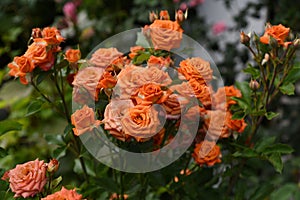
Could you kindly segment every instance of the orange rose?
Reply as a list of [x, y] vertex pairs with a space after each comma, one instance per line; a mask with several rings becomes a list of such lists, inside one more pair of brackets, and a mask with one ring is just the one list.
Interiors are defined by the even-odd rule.
[[237, 119], [233, 120], [232, 117], [232, 115], [229, 115], [227, 116], [231, 119], [226, 121], [230, 123], [225, 124], [229, 127], [227, 128], [229, 128], [233, 131], [238, 131], [236, 132], [240, 133], [244, 132], [244, 128], [245, 129], [247, 125], [244, 120], [245, 119]]
[[37, 66], [39, 66], [42, 70], [46, 71], [50, 69], [53, 66], [54, 62], [54, 56], [52, 51], [48, 49], [47, 43], [44, 39], [36, 38], [34, 41], [28, 48], [24, 55], [31, 59], [33, 63]]
[[196, 145], [194, 151], [192, 155], [196, 163], [203, 167], [203, 165], [212, 166], [216, 164], [216, 163], [220, 163], [222, 155], [221, 156], [220, 147], [214, 142], [205, 140], [197, 144]]
[[14, 57], [14, 58], [13, 62], [8, 64], [8, 66], [10, 69], [9, 74], [10, 76], [19, 77], [22, 84], [28, 84], [28, 82], [25, 76], [26, 76], [26, 73], [32, 72], [35, 67], [31, 59], [24, 55], [22, 56], [18, 56]]
[[153, 136], [158, 133], [163, 128], [160, 123], [158, 116], [158, 112], [156, 111], [154, 106], [148, 106], [138, 105], [136, 106], [128, 109], [128, 111], [121, 120], [122, 127], [125, 133], [125, 134], [129, 135], [133, 137], [138, 141], [144, 141], [148, 140]]
[[186, 98], [180, 95], [176, 94], [172, 93], [174, 94], [169, 95], [166, 101], [162, 103], [162, 105], [164, 108], [167, 114], [167, 118], [172, 119], [176, 119], [180, 118], [181, 113], [181, 109], [187, 104], [189, 103], [189, 100]]
[[141, 46], [134, 46], [130, 48], [130, 52], [128, 56], [129, 56], [130, 59], [133, 59], [137, 54], [138, 56], [138, 52], [146, 50]]
[[141, 104], [144, 102], [148, 102], [151, 104], [156, 103], [158, 104], [163, 102], [167, 100], [168, 95], [166, 91], [163, 91], [159, 85], [152, 83], [148, 83], [139, 88], [139, 89], [136, 95], [133, 97], [137, 103], [137, 104]]
[[81, 57], [81, 53], [79, 49], [68, 49], [65, 54], [65, 58], [68, 62], [72, 63], [76, 63]]
[[160, 49], [169, 51], [174, 48], [178, 48], [180, 47], [180, 43], [182, 39], [182, 33], [183, 31], [180, 26], [176, 21], [164, 20], [155, 20], [150, 26], [146, 26], [143, 31], [145, 32], [150, 31], [150, 36], [155, 49]]
[[195, 97], [195, 94], [193, 89], [188, 82], [183, 82], [180, 84], [178, 84], [170, 86], [170, 90], [173, 92], [175, 92], [185, 97]]
[[163, 20], [170, 20], [170, 18], [169, 14], [167, 10], [164, 10], [160, 11], [160, 12], [159, 16], [160, 14], [160, 19]]
[[91, 58], [90, 61], [91, 63], [97, 67], [104, 68], [108, 67], [113, 61], [123, 55], [124, 54], [120, 52], [115, 48], [99, 48], [98, 50], [93, 53]]
[[218, 89], [216, 93], [214, 94], [213, 95], [214, 105], [215, 105], [217, 109], [227, 109], [232, 105], [236, 104], [236, 101], [230, 98], [233, 97], [241, 97], [242, 95], [240, 90], [238, 89], [236, 89], [233, 85], [231, 86], [226, 86]]
[[131, 137], [125, 134], [122, 127], [121, 120], [128, 111], [128, 109], [134, 107], [134, 106], [131, 100], [112, 100], [106, 107], [105, 109], [103, 123], [104, 121], [104, 129], [110, 131], [108, 132], [116, 138], [122, 141], [125, 141]]
[[[180, 62], [178, 72], [184, 76], [185, 78], [186, 80], [195, 79], [196, 79], [202, 83], [207, 83], [211, 81], [213, 72], [211, 68], [210, 67], [210, 63], [198, 57], [194, 57], [196, 58], [192, 58], [186, 59]], [[184, 79], [184, 78], [183, 78], [179, 76], [179, 78]]]
[[110, 73], [106, 71], [103, 74], [99, 83], [99, 87], [102, 88], [106, 89], [108, 88], [112, 88], [116, 85], [117, 81], [116, 77], [112, 76], [111, 73]]
[[92, 108], [90, 108], [86, 105], [84, 105], [83, 108], [80, 109], [75, 112], [71, 115], [71, 122], [75, 127], [73, 130], [75, 135], [78, 136], [88, 131], [92, 131], [95, 127], [99, 126], [101, 122], [100, 121], [95, 119], [95, 114]]
[[190, 79], [189, 82], [190, 85], [193, 89], [195, 95], [200, 101], [205, 108], [209, 108], [211, 106], [212, 100], [212, 95], [213, 91], [211, 87], [206, 85], [207, 84], [201, 84], [198, 80], [194, 79]]
[[172, 62], [171, 58], [169, 57], [166, 58], [162, 57], [158, 57], [151, 55], [147, 62], [148, 67], [156, 67], [160, 69], [162, 69], [166, 67], [169, 67]]
[[62, 189], [61, 190], [47, 196], [46, 197], [41, 199], [42, 200], [82, 200], [82, 195], [78, 194], [75, 189], [71, 190], [65, 189], [67, 188], [62, 187]]
[[39, 161], [37, 158], [36, 160], [27, 162], [27, 163], [22, 164], [18, 164], [15, 168], [10, 170], [5, 173], [2, 179], [8, 179], [8, 180], [10, 184], [11, 191], [15, 193], [14, 198], [21, 197], [25, 198], [29, 197], [32, 197], [43, 190], [43, 188], [47, 182], [46, 173], [47, 166], [45, 165], [44, 161]]
[[57, 45], [64, 41], [66, 39], [62, 37], [59, 30], [57, 28], [53, 27], [47, 27], [43, 29], [42, 32], [43, 39], [50, 45]]
[[93, 98], [93, 99], [97, 100], [98, 98], [98, 92], [99, 82], [104, 72], [104, 69], [95, 67], [87, 67], [79, 71], [75, 77], [74, 81], [72, 83], [75, 87], [86, 90]]
[[153, 83], [158, 85], [161, 86], [165, 86], [170, 85], [172, 81], [168, 74], [168, 73], [165, 72], [157, 68], [150, 68], [138, 67], [134, 65], [128, 65], [130, 66], [126, 66], [119, 74], [118, 77], [118, 81], [116, 86], [116, 90], [120, 93], [117, 94], [122, 97], [120, 98], [127, 99], [136, 94], [137, 90], [142, 86], [149, 83]]
[[280, 24], [278, 25], [273, 26], [271, 25], [267, 25], [264, 35], [261, 37], [260, 38], [260, 42], [264, 43], [265, 44], [269, 44], [270, 40], [270, 37], [272, 37], [277, 40], [278, 44], [280, 45], [284, 45], [284, 42], [287, 37], [289, 34], [290, 28], [286, 28], [286, 27]]

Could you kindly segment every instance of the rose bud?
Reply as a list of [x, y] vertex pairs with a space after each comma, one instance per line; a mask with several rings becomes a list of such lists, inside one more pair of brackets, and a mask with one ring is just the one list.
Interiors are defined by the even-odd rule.
[[31, 36], [33, 39], [38, 38], [42, 38], [42, 32], [40, 28], [33, 28], [32, 31]]
[[252, 90], [256, 91], [258, 88], [259, 90], [260, 84], [255, 80], [251, 80], [249, 84], [249, 86]]
[[170, 20], [170, 18], [169, 14], [167, 10], [164, 10], [160, 11], [160, 19], [163, 20]]
[[51, 159], [47, 166], [47, 170], [49, 173], [53, 173], [57, 171], [58, 170], [59, 164], [58, 160], [54, 159]]
[[245, 45], [248, 46], [249, 46], [250, 41], [250, 37], [242, 31], [240, 34], [240, 42]]
[[182, 10], [178, 10], [175, 14], [175, 18], [178, 23], [182, 23], [186, 18], [185, 15]]
[[262, 65], [266, 64], [269, 60], [270, 56], [267, 52], [264, 56], [264, 59], [262, 61], [261, 65]]
[[158, 20], [158, 17], [156, 13], [152, 11], [149, 13], [149, 19], [151, 23], [155, 21], [157, 18]]

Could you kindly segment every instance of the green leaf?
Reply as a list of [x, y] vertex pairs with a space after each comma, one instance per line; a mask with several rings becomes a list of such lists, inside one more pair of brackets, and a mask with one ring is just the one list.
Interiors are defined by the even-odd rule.
[[36, 113], [40, 111], [43, 104], [44, 103], [38, 100], [34, 101], [32, 101], [27, 108], [27, 114], [25, 116], [27, 117]]
[[52, 180], [51, 184], [51, 188], [54, 189], [59, 186], [59, 185], [62, 181], [62, 176], [59, 176], [59, 177], [53, 180]]
[[137, 34], [137, 38], [136, 45], [141, 46], [145, 48], [149, 48], [151, 47], [147, 39], [143, 33], [142, 32], [138, 32]]
[[237, 120], [242, 119], [246, 116], [244, 115], [246, 115], [244, 111], [239, 111], [235, 112], [232, 116], [231, 119], [234, 120], [239, 119]]
[[66, 148], [66, 146], [62, 146], [57, 148], [53, 151], [53, 158], [54, 158], [58, 159], [66, 155], [67, 146]]
[[289, 95], [293, 95], [295, 90], [295, 88], [294, 84], [290, 82], [291, 83], [285, 84], [279, 87], [279, 90], [284, 94]]
[[53, 72], [50, 70], [48, 71], [42, 71], [38, 72], [38, 74], [36, 80], [36, 84], [38, 85], [51, 73]]
[[278, 116], [280, 114], [278, 113], [272, 112], [268, 112], [266, 113], [265, 114], [266, 118], [269, 120], [270, 120]]
[[286, 144], [277, 143], [279, 144], [274, 144], [270, 146], [268, 146], [264, 149], [262, 153], [267, 154], [276, 153], [285, 154], [289, 154], [293, 152], [294, 150], [293, 148]]
[[146, 52], [143, 52], [143, 53], [134, 58], [133, 63], [137, 65], [141, 64], [145, 62], [150, 58], [150, 54]]
[[294, 193], [298, 190], [299, 190], [297, 185], [292, 183], [288, 183], [286, 184], [273, 192], [272, 192], [270, 196], [270, 200], [287, 200], [291, 199], [291, 198], [293, 194]]
[[243, 69], [243, 73], [244, 72], [251, 75], [253, 79], [258, 79], [260, 76], [260, 70], [256, 68], [255, 69], [252, 65], [248, 64], [247, 68]]
[[68, 66], [68, 64], [69, 64], [67, 60], [62, 60], [62, 61], [55, 65], [56, 70], [57, 69], [60, 69]]
[[231, 99], [236, 101], [240, 106], [242, 108], [245, 110], [249, 110], [250, 108], [250, 103], [246, 100], [244, 98], [232, 97], [231, 98]]
[[21, 130], [22, 128], [22, 124], [19, 123], [19, 122], [12, 120], [7, 120], [3, 121], [0, 121], [0, 136], [4, 134], [9, 131], [17, 130]]
[[241, 151], [238, 151], [233, 154], [234, 157], [243, 157], [248, 158], [257, 157], [258, 155], [255, 151], [249, 148], [247, 148]]
[[256, 151], [260, 153], [264, 151], [265, 148], [269, 146], [275, 142], [276, 138], [275, 136], [271, 137], [265, 137], [258, 141], [256, 144], [254, 148]]
[[116, 193], [120, 193], [119, 192], [118, 184], [111, 179], [112, 178], [104, 177], [100, 177], [102, 178], [97, 178], [97, 185], [102, 188], [108, 191]]
[[293, 67], [286, 77], [284, 81], [287, 83], [293, 83], [300, 79], [300, 63], [297, 63], [297, 64], [293, 66]]
[[277, 172], [281, 173], [283, 168], [283, 162], [282, 164], [281, 154], [279, 153], [273, 153], [272, 155], [267, 158], [268, 160], [273, 166]]
[[251, 90], [249, 86], [249, 83], [244, 81], [245, 82], [237, 82], [235, 83], [236, 87], [240, 90], [242, 94], [242, 98], [246, 100], [248, 103], [249, 105], [251, 102]]

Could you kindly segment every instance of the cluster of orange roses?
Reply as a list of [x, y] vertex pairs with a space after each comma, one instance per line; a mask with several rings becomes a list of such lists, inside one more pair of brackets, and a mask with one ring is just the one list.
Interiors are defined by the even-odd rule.
[[[176, 21], [171, 21], [167, 11], [162, 11], [159, 16], [152, 12], [149, 16], [153, 23], [144, 27], [143, 32], [152, 42], [154, 48], [147, 48], [140, 46], [133, 46], [127, 55], [120, 52], [115, 48], [98, 48], [87, 62], [89, 66], [82, 69], [77, 73], [73, 82], [73, 100], [83, 106], [71, 115], [75, 135], [80, 135], [101, 125], [111, 135], [121, 141], [153, 142], [153, 149], [156, 149], [169, 142], [174, 136], [180, 125], [188, 131], [189, 125], [180, 124], [181, 115], [186, 114], [192, 123], [200, 115], [200, 122], [194, 122], [200, 124], [195, 141], [195, 148], [193, 154], [195, 161], [200, 165], [211, 166], [221, 161], [220, 147], [216, 143], [219, 138], [228, 138], [235, 132], [242, 133], [246, 125], [243, 119], [232, 119], [232, 114], [229, 107], [236, 103], [231, 97], [241, 97], [241, 92], [233, 86], [219, 88], [215, 93], [211, 83], [214, 74], [209, 62], [199, 57], [188, 58], [181, 61], [179, 67], [175, 66], [170, 49], [180, 46], [183, 31], [180, 25], [180, 19], [183, 19], [183, 12], [177, 12]], [[96, 112], [87, 105], [94, 105], [91, 103], [103, 97], [102, 93], [106, 95], [109, 102], [102, 113]], [[149, 55], [142, 64], [134, 62], [140, 55]], [[177, 121], [172, 130], [166, 129], [165, 124], [169, 121]], [[191, 107], [190, 102], [191, 97], [197, 99], [199, 105]]]

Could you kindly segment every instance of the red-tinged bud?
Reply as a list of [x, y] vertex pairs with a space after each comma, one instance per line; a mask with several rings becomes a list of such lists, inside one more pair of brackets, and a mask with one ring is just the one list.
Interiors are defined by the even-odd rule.
[[32, 31], [31, 36], [33, 39], [38, 38], [42, 38], [42, 32], [40, 28], [33, 28]]
[[151, 11], [149, 14], [149, 19], [151, 23], [155, 21], [157, 18], [158, 20], [158, 16], [155, 12]]
[[249, 84], [249, 87], [254, 91], [256, 91], [258, 88], [259, 90], [260, 84], [255, 80], [251, 80]]
[[58, 170], [59, 164], [58, 160], [54, 159], [51, 159], [47, 166], [47, 170], [49, 173], [53, 173], [57, 171]]
[[240, 42], [245, 45], [248, 46], [249, 46], [250, 41], [250, 37], [242, 31], [240, 34]]
[[178, 10], [175, 14], [175, 18], [178, 23], [182, 23], [186, 18], [185, 19], [185, 15], [182, 10]]

